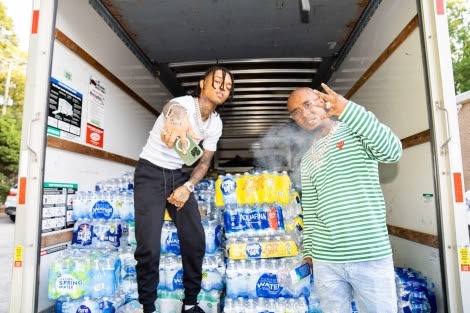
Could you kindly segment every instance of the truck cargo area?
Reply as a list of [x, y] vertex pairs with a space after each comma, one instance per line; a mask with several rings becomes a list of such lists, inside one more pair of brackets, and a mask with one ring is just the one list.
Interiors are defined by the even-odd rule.
[[[242, 173], [253, 168], [288, 171], [294, 184], [299, 187], [299, 162], [311, 139], [290, 119], [286, 106], [287, 96], [297, 87], [321, 88], [321, 83], [363, 106], [374, 114], [400, 137], [405, 152], [397, 164], [380, 165], [380, 176], [387, 207], [387, 221], [396, 267], [412, 267], [421, 272], [434, 287], [439, 312], [470, 312], [470, 299], [463, 294], [470, 288], [469, 235], [463, 196], [462, 169], [451, 61], [444, 4], [442, 0], [360, 0], [356, 1], [218, 0], [147, 1], [105, 0], [73, 1], [74, 0], [34, 1], [36, 31], [31, 34], [20, 163], [20, 198], [16, 218], [15, 247], [21, 251], [21, 261], [14, 266], [10, 312], [48, 311], [54, 303], [47, 298], [47, 270], [55, 256], [54, 249], [70, 243], [71, 227], [44, 231], [43, 200], [45, 183], [71, 184], [78, 189], [93, 190], [97, 181], [125, 172], [132, 171], [155, 120], [166, 103], [174, 97], [191, 93], [199, 79], [210, 66], [220, 64], [231, 70], [235, 78], [235, 93], [233, 99], [225, 104], [221, 113], [224, 128], [212, 166], [212, 172]], [[63, 87], [80, 102], [81, 119], [75, 127], [50, 127], [51, 115], [48, 111], [51, 88]], [[100, 85], [105, 92], [104, 112], [90, 112], [90, 89]], [[98, 116], [101, 122], [99, 141], [91, 139], [93, 116]]]

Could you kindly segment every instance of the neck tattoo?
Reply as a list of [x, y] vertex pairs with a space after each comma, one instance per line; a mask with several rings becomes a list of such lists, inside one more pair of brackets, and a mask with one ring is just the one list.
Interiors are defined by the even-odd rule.
[[327, 149], [332, 136], [333, 136], [337, 129], [339, 125], [339, 121], [335, 121], [332, 125], [329, 132], [326, 137], [322, 146], [321, 147], [318, 152], [315, 151], [315, 147], [317, 142], [317, 140], [315, 140], [310, 149], [312, 160], [314, 164], [315, 168], [319, 169], [318, 168], [323, 164], [323, 159], [322, 161], [323, 156]]

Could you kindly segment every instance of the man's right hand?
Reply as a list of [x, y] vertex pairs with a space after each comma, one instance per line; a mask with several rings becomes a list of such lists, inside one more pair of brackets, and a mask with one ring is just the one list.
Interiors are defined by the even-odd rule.
[[313, 273], [313, 261], [311, 257], [306, 257], [303, 259], [303, 263], [307, 263], [309, 264], [312, 271]]
[[183, 143], [183, 154], [186, 154], [188, 146], [185, 143], [187, 142], [186, 137], [187, 134], [196, 141], [202, 139], [196, 135], [193, 130], [188, 118], [186, 110], [182, 107], [176, 104], [167, 114], [165, 123], [161, 131], [161, 140], [166, 144], [168, 148], [172, 149], [177, 138], [181, 138], [181, 142]]

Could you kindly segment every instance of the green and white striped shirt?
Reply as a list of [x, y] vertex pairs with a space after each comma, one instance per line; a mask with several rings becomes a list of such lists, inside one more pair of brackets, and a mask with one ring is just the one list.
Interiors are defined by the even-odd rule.
[[[304, 225], [304, 234], [303, 251], [304, 257], [330, 262], [353, 262], [379, 259], [388, 256], [392, 253], [386, 225], [386, 210], [378, 173], [378, 162], [390, 163], [398, 161], [403, 150], [399, 138], [386, 126], [380, 123], [374, 115], [350, 100], [345, 109], [339, 118], [340, 122], [317, 166], [312, 158], [311, 148], [302, 158], [301, 165], [302, 202]], [[328, 135], [314, 143], [315, 152], [321, 151]]]

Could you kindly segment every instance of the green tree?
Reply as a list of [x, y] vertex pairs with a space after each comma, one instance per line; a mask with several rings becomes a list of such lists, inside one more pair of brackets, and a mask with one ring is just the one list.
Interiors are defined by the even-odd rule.
[[470, 0], [448, 0], [446, 4], [447, 8], [447, 12], [452, 55], [455, 89], [456, 94], [469, 90], [470, 90], [470, 12]]
[[21, 133], [19, 120], [18, 119], [6, 116], [0, 116], [0, 191], [1, 201], [3, 202], [10, 187], [11, 187], [16, 183], [17, 179]]
[[[22, 122], [22, 115], [24, 99], [24, 93], [26, 77], [25, 67], [27, 56], [25, 52], [20, 51], [16, 35], [13, 30], [13, 22], [11, 18], [7, 16], [4, 4], [0, 0], [0, 96], [2, 100], [0, 104], [3, 110], [4, 101], [9, 104], [6, 108], [6, 114], [3, 114], [0, 108], [0, 202], [4, 201], [7, 192], [17, 181]], [[8, 93], [5, 101], [6, 88], [8, 79], [9, 83]]]

